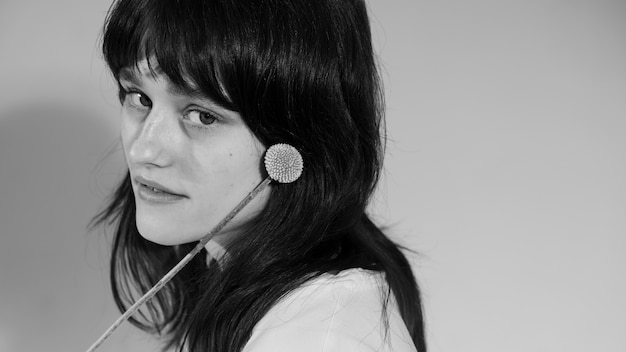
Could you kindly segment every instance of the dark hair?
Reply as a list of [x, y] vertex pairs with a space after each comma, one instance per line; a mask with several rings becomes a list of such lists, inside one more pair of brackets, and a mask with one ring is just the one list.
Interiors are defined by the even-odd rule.
[[[387, 238], [366, 214], [366, 207], [378, 180], [382, 162], [382, 94], [372, 46], [368, 16], [363, 0], [188, 0], [119, 0], [109, 11], [104, 31], [103, 54], [116, 80], [121, 70], [146, 59], [180, 89], [198, 88], [218, 104], [239, 112], [251, 131], [267, 146], [280, 142], [291, 144], [302, 153], [305, 164], [304, 174], [297, 182], [274, 186], [266, 207], [229, 246], [230, 259], [221, 271], [207, 265], [199, 255], [132, 322], [144, 330], [165, 334], [169, 343], [166, 348], [185, 345], [191, 351], [239, 351], [244, 347], [255, 325], [281, 297], [317, 275], [358, 267], [385, 272], [389, 288], [383, 306], [393, 292], [404, 321], [418, 350], [426, 352], [420, 294], [409, 264], [397, 245]], [[191, 248], [193, 244], [168, 247], [149, 242], [139, 235], [135, 223], [135, 207], [133, 193], [128, 174], [114, 194], [109, 204], [95, 219], [96, 223], [117, 221], [111, 264], [111, 280], [116, 303], [122, 311], [152, 285]]]

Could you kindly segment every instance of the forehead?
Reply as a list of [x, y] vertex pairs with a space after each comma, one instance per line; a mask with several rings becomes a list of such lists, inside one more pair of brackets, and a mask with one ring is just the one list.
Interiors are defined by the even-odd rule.
[[182, 95], [196, 97], [206, 97], [195, 84], [189, 79], [185, 79], [185, 85], [183, 86], [172, 83], [170, 79], [163, 71], [158, 64], [143, 60], [135, 65], [122, 68], [118, 75], [118, 80], [132, 83], [136, 85], [141, 86], [146, 80], [161, 81], [166, 84], [169, 93], [173, 95]]
[[135, 64], [130, 66], [123, 67], [118, 74], [119, 79], [122, 80], [135, 81], [143, 79], [153, 79], [164, 78], [163, 70], [161, 68], [157, 63], [153, 62], [143, 59]]

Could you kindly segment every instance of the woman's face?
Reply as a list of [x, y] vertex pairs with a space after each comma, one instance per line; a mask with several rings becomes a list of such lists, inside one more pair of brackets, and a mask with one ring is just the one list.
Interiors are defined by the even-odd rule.
[[[145, 60], [135, 69], [124, 69], [120, 74], [121, 95], [122, 103], [121, 139], [132, 182], [136, 205], [136, 221], [138, 230], [145, 239], [164, 245], [176, 245], [199, 240], [226, 215], [262, 180], [261, 161], [265, 148], [247, 127], [239, 114], [221, 107], [202, 95], [189, 95], [179, 91], [164, 75], [152, 76]], [[219, 239], [226, 239], [261, 210], [267, 200], [269, 189], [265, 190], [238, 214], [219, 235]]]

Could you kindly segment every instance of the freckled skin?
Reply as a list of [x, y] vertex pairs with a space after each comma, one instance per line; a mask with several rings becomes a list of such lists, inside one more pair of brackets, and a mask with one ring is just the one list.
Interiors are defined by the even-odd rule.
[[[162, 76], [152, 77], [145, 61], [133, 73], [134, 81], [119, 79], [124, 90], [136, 90], [151, 101], [150, 108], [137, 109], [127, 103], [132, 97], [126, 96], [121, 115], [121, 139], [131, 178], [144, 177], [159, 183], [176, 193], [185, 196], [182, 200], [169, 204], [155, 204], [144, 200], [137, 196], [139, 184], [133, 181], [133, 189], [135, 193], [137, 227], [142, 236], [151, 241], [165, 245], [176, 245], [199, 240], [244, 198], [264, 177], [260, 165], [265, 148], [247, 127], [238, 113], [221, 108], [208, 99], [201, 99], [172, 94], [167, 78]], [[238, 229], [264, 207], [272, 187], [266, 189], [245, 208], [217, 237], [218, 242], [226, 243], [231, 236], [238, 234]], [[206, 126], [200, 122], [192, 120], [197, 114], [189, 112], [192, 108], [210, 112], [221, 118], [217, 121]]]

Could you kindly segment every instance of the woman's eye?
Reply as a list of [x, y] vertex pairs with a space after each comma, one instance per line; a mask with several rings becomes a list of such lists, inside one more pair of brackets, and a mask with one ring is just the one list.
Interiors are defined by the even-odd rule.
[[138, 92], [129, 91], [124, 93], [122, 104], [137, 108], [148, 108], [152, 107], [152, 102], [147, 96], [142, 93]]
[[191, 110], [185, 116], [188, 120], [194, 124], [198, 125], [207, 126], [212, 124], [218, 120], [218, 117], [210, 112], [197, 110]]
[[150, 107], [152, 106], [152, 102], [151, 101], [148, 97], [143, 94], [135, 92], [132, 92], [127, 95], [127, 98], [131, 104], [131, 105], [136, 106], [146, 107]]

